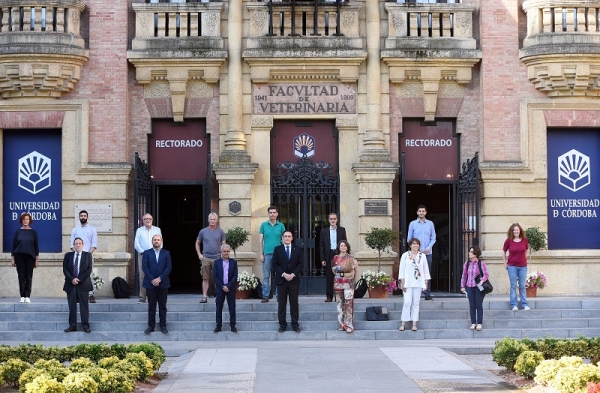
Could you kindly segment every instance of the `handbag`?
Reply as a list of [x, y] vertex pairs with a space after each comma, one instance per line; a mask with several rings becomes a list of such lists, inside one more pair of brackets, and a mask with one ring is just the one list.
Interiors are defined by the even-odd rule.
[[[489, 280], [489, 276], [487, 280], [482, 283], [483, 291], [481, 291], [485, 294], [488, 294], [492, 292], [493, 290], [493, 286]], [[479, 281], [481, 281], [482, 273], [482, 269], [481, 262], [482, 261], [478, 260], [479, 268], [479, 277], [480, 277]]]
[[366, 308], [366, 312], [367, 320], [370, 321], [387, 321], [389, 320], [389, 316], [388, 311], [386, 307], [372, 306]]
[[354, 293], [354, 298], [363, 298], [365, 294], [366, 294], [368, 290], [368, 286], [366, 281], [364, 278], [360, 278], [356, 283]]

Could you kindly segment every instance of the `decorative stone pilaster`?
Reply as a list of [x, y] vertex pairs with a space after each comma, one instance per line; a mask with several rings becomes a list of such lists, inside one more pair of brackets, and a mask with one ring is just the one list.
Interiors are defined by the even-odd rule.
[[[351, 166], [358, 184], [358, 229], [360, 241], [358, 249], [354, 254], [360, 261], [362, 270], [377, 270], [378, 258], [378, 252], [366, 247], [365, 234], [373, 227], [392, 228], [392, 184], [395, 179], [399, 164], [390, 162], [362, 162]], [[388, 254], [384, 253], [381, 257], [381, 270], [391, 274], [393, 265], [397, 257], [396, 252]], [[377, 209], [371, 209], [372, 204], [377, 204]]]

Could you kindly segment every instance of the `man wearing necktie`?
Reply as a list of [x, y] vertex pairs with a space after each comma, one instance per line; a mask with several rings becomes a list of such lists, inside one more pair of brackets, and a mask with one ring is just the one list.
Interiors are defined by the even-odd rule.
[[338, 221], [337, 213], [330, 213], [328, 217], [330, 227], [322, 229], [320, 233], [320, 242], [319, 247], [322, 266], [324, 267], [326, 278], [326, 298], [325, 302], [332, 302], [334, 291], [334, 276], [331, 263], [332, 259], [336, 255], [339, 242], [343, 240], [347, 240], [346, 231], [344, 227], [337, 225]]
[[230, 258], [231, 247], [227, 244], [221, 245], [221, 258], [215, 260], [213, 268], [213, 279], [215, 283], [216, 311], [216, 327], [214, 331], [216, 334], [222, 330], [222, 312], [225, 298], [227, 298], [230, 320], [230, 328], [232, 333], [237, 333], [236, 322], [236, 307], [235, 300], [236, 288], [238, 277], [238, 265], [235, 259]]
[[69, 307], [69, 326], [64, 332], [72, 332], [77, 330], [77, 301], [79, 303], [82, 329], [87, 333], [91, 332], [89, 324], [89, 315], [88, 292], [93, 289], [92, 281], [90, 276], [92, 272], [92, 258], [90, 253], [83, 251], [84, 243], [82, 239], [78, 237], [73, 241], [73, 251], [65, 254], [63, 262], [63, 271], [65, 278], [63, 289], [67, 294], [67, 298]]
[[298, 333], [301, 331], [299, 325], [299, 306], [298, 301], [299, 295], [300, 275], [303, 265], [302, 250], [296, 246], [292, 244], [293, 236], [290, 231], [285, 231], [282, 238], [284, 243], [274, 248], [273, 256], [273, 264], [278, 295], [278, 318], [280, 327], [278, 332], [283, 333], [287, 328], [286, 315], [287, 301], [289, 296], [291, 321], [293, 330]]
[[155, 328], [157, 302], [159, 309], [159, 325], [162, 333], [167, 334], [166, 320], [167, 310], [166, 306], [167, 302], [168, 289], [170, 285], [169, 275], [172, 269], [172, 263], [169, 251], [162, 249], [163, 240], [161, 235], [155, 234], [152, 238], [152, 242], [153, 248], [144, 251], [142, 259], [142, 266], [145, 276], [143, 281], [143, 285], [146, 289], [148, 300], [148, 326], [144, 333], [149, 335]]

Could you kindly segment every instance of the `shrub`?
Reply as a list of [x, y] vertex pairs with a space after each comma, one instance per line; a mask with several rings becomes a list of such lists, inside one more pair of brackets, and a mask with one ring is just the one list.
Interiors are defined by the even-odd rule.
[[109, 357], [113, 355], [111, 348], [108, 344], [103, 343], [99, 344], [80, 344], [75, 347], [74, 357], [86, 357], [95, 362], [98, 362], [101, 358]]
[[47, 350], [40, 344], [20, 344], [17, 346], [12, 348], [10, 357], [20, 359], [30, 364], [34, 363], [40, 359], [48, 358], [47, 355]]
[[527, 378], [534, 378], [537, 366], [544, 360], [543, 353], [536, 351], [523, 351], [518, 357], [515, 364], [515, 369], [516, 373], [523, 376]]
[[110, 370], [106, 370], [99, 368], [93, 371], [96, 375], [100, 375], [101, 381], [97, 384], [99, 384], [99, 392], [105, 393], [130, 393], [134, 389], [135, 385], [135, 381], [128, 378], [126, 374], [120, 371]]
[[19, 390], [21, 393], [25, 393], [26, 387], [27, 384], [31, 382], [36, 378], [44, 373], [47, 377], [51, 377], [45, 372], [47, 371], [37, 368], [31, 368], [22, 373], [18, 380], [19, 386]]
[[119, 363], [114, 366], [113, 369], [121, 371], [127, 375], [127, 377], [134, 381], [139, 380], [142, 373], [142, 369], [138, 368], [136, 364], [125, 359], [119, 361]]
[[25, 390], [26, 393], [67, 393], [64, 385], [54, 379], [49, 378], [47, 375], [43, 374], [34, 379], [32, 382], [27, 383]]
[[582, 359], [578, 357], [564, 357], [558, 360], [556, 359], [551, 359], [542, 361], [536, 369], [534, 381], [539, 384], [546, 386], [551, 385], [551, 383], [560, 369], [563, 368], [575, 368], [584, 363]]
[[588, 382], [587, 387], [587, 393], [600, 393], [600, 383], [598, 383]]
[[96, 364], [89, 359], [87, 358], [78, 358], [76, 359], [75, 359], [70, 363], [69, 368], [73, 373], [84, 371], [91, 369], [96, 368]]
[[112, 357], [107, 357], [102, 359], [98, 361], [98, 366], [104, 368], [108, 370], [115, 368], [119, 364], [120, 360], [119, 358], [115, 356], [110, 356]]
[[166, 358], [164, 349], [159, 345], [155, 343], [151, 342], [152, 343], [145, 343], [129, 344], [127, 347], [127, 352], [138, 353], [141, 351], [145, 353], [148, 358], [153, 362], [154, 370], [158, 370], [164, 362]]
[[98, 393], [98, 384], [89, 374], [85, 373], [73, 373], [68, 376], [64, 379], [63, 384], [66, 389], [66, 393]]
[[586, 391], [587, 382], [596, 382], [600, 381], [600, 370], [597, 366], [590, 364], [582, 364], [577, 367], [571, 366], [560, 368], [555, 377], [551, 382], [551, 385], [558, 389], [561, 393], [582, 392]]
[[5, 382], [6, 383], [13, 386], [17, 386], [19, 378], [23, 372], [31, 368], [30, 364], [20, 359], [11, 358], [7, 362], [3, 364], [2, 371], [2, 376]]
[[120, 360], [125, 358], [127, 353], [128, 353], [126, 345], [116, 343], [111, 346], [111, 351], [113, 356], [117, 356]]
[[143, 381], [153, 375], [154, 370], [152, 361], [143, 353], [145, 352], [140, 352], [138, 353], [131, 353], [127, 354], [125, 360], [135, 365], [139, 370], [138, 380]]
[[517, 359], [520, 354], [528, 349], [526, 345], [522, 343], [515, 339], [509, 338], [505, 338], [496, 342], [494, 348], [492, 352], [493, 359], [498, 365], [503, 366], [510, 370], [514, 370], [514, 366]]
[[562, 356], [555, 356], [555, 347], [558, 340], [553, 338], [544, 338], [542, 339], [538, 339], [536, 343], [537, 351], [542, 352], [545, 359], [558, 359]]

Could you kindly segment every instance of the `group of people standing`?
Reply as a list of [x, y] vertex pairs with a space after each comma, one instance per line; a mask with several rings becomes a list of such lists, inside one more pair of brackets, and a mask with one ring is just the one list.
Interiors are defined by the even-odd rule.
[[[270, 206], [267, 211], [269, 219], [260, 226], [260, 260], [263, 264], [262, 291], [262, 303], [267, 303], [272, 296], [271, 280], [274, 272], [275, 293], [278, 301], [279, 333], [287, 331], [286, 310], [289, 299], [292, 330], [300, 333], [298, 297], [303, 260], [302, 250], [293, 243], [293, 234], [279, 221], [277, 207]], [[399, 331], [405, 331], [407, 321], [412, 321], [412, 331], [418, 331], [420, 297], [423, 293], [426, 300], [432, 300], [430, 289], [432, 257], [432, 249], [436, 239], [435, 228], [432, 221], [426, 219], [427, 209], [421, 204], [417, 209], [418, 218], [410, 223], [408, 231], [408, 251], [402, 254], [399, 266], [398, 283], [404, 297]], [[231, 248], [226, 242], [226, 235], [218, 225], [218, 214], [209, 213], [208, 226], [199, 231], [195, 246], [201, 264], [202, 296], [199, 303], [207, 303], [211, 278], [215, 286], [216, 316], [215, 334], [222, 330], [222, 311], [226, 299], [228, 304], [231, 332], [237, 332], [235, 299], [238, 265], [236, 260], [230, 257]], [[338, 215], [330, 212], [328, 219], [330, 226], [320, 231], [320, 259], [326, 275], [326, 302], [337, 301], [338, 330], [353, 333], [354, 299], [355, 283], [360, 274], [358, 261], [351, 254], [351, 247], [347, 239], [345, 228], [338, 225]], [[166, 319], [166, 307], [172, 262], [170, 252], [164, 249], [161, 229], [153, 225], [153, 217], [148, 213], [143, 216], [144, 225], [137, 229], [134, 246], [139, 255], [138, 264], [140, 289], [138, 303], [148, 302], [148, 326], [144, 333], [149, 334], [154, 331], [157, 304], [159, 309], [159, 325], [162, 333], [167, 334]], [[87, 222], [89, 214], [83, 209], [79, 214], [80, 225], [73, 228], [71, 235], [71, 251], [65, 254], [63, 262], [64, 286], [69, 306], [69, 326], [64, 332], [76, 331], [77, 302], [79, 303], [83, 331], [90, 333], [88, 302], [95, 303], [92, 278], [93, 254], [97, 247], [97, 230]], [[22, 225], [14, 234], [11, 254], [12, 264], [17, 270], [21, 303], [30, 303], [33, 271], [39, 264], [39, 242], [37, 232], [31, 226], [33, 222], [30, 213], [23, 213], [18, 222]], [[519, 310], [516, 289], [518, 284], [522, 310], [529, 310], [525, 289], [528, 242], [524, 231], [518, 223], [513, 223], [509, 229], [502, 253], [504, 265], [508, 272], [510, 284], [510, 306], [513, 311]], [[483, 327], [483, 302], [485, 295], [481, 288], [482, 283], [489, 279], [488, 267], [481, 258], [481, 248], [474, 246], [469, 249], [461, 279], [461, 291], [468, 296], [471, 324], [470, 329], [480, 331]]]

